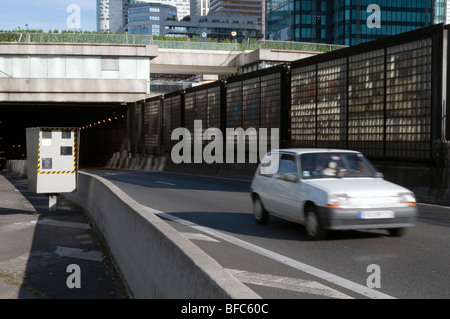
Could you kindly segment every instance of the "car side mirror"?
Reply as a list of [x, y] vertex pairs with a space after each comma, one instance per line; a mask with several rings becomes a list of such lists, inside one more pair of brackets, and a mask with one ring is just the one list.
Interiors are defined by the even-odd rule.
[[375, 178], [377, 178], [384, 179], [384, 175], [380, 172], [376, 172], [375, 174]]

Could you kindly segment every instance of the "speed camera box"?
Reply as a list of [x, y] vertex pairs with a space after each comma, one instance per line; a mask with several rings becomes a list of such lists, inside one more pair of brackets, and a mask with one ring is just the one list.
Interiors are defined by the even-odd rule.
[[28, 185], [29, 192], [49, 194], [73, 192], [77, 187], [78, 156], [79, 150], [79, 140], [80, 128], [35, 127], [26, 129], [27, 155]]

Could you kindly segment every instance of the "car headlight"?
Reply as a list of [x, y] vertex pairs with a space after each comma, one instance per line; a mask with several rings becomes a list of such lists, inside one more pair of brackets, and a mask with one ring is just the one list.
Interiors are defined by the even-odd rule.
[[407, 192], [403, 193], [399, 193], [400, 202], [403, 203], [404, 203], [409, 206], [416, 206], [416, 200], [414, 194], [410, 192]]
[[341, 208], [341, 205], [344, 205], [348, 203], [348, 198], [347, 194], [333, 194], [329, 196], [328, 201], [327, 207], [330, 208]]

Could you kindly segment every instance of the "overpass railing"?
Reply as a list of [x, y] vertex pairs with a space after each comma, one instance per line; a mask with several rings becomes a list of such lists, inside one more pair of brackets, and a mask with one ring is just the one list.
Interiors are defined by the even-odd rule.
[[154, 40], [152, 35], [122, 34], [84, 33], [52, 33], [30, 32], [0, 32], [0, 42], [42, 43], [76, 43], [109, 44], [125, 44], [158, 45], [159, 48], [194, 50], [240, 51], [261, 49], [273, 49], [293, 51], [326, 52], [332, 51], [345, 47], [340, 45], [310, 43], [260, 40], [258, 41], [252, 40], [248, 42], [238, 43], [210, 42], [188, 41], [190, 40], [179, 41]]

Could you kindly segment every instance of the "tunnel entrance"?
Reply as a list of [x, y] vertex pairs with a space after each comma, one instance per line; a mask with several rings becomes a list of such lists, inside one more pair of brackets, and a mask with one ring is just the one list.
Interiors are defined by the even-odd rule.
[[9, 159], [26, 159], [26, 127], [81, 127], [80, 150], [80, 167], [105, 165], [111, 154], [126, 146], [125, 142], [127, 123], [126, 125], [127, 106], [120, 103], [96, 103], [92, 104], [80, 103], [0, 103], [0, 169], [4, 168], [4, 160]]

